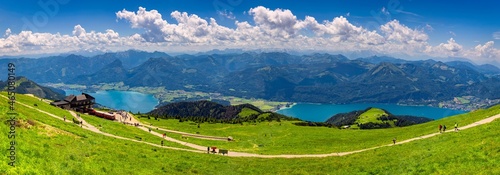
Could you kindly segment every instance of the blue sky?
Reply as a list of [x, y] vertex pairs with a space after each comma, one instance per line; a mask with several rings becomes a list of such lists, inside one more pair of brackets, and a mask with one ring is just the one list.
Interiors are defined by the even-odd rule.
[[[30, 30], [34, 33], [47, 33], [74, 36], [75, 26], [80, 25], [87, 32], [105, 33], [109, 28], [123, 37], [138, 34], [145, 37], [145, 30], [152, 30], [145, 24], [137, 24], [139, 27], [132, 27], [131, 16], [119, 18], [117, 12], [124, 10], [137, 13], [140, 7], [144, 7], [148, 13], [155, 9], [168, 24], [179, 24], [170, 14], [175, 11], [185, 12], [189, 15], [196, 15], [201, 19], [210, 23], [210, 18], [215, 19], [217, 24], [233, 30], [237, 28], [236, 22], [247, 22], [252, 26], [260, 27], [259, 31], [267, 35], [257, 39], [279, 37], [289, 43], [300, 36], [328, 38], [343, 46], [343, 42], [360, 42], [351, 38], [363, 38], [368, 37], [370, 31], [376, 31], [384, 41], [376, 41], [375, 45], [383, 45], [397, 41], [413, 45], [409, 50], [416, 49], [411, 53], [404, 53], [408, 55], [418, 54], [435, 56], [442, 54], [440, 50], [447, 49], [454, 52], [443, 54], [449, 57], [484, 57], [477, 59], [485, 62], [489, 60], [498, 61], [500, 34], [500, 22], [499, 1], [463, 1], [458, 2], [417, 0], [395, 0], [373, 1], [349, 0], [323, 1], [314, 0], [302, 1], [228, 0], [182, 1], [160, 0], [135, 1], [129, 0], [119, 1], [104, 0], [94, 1], [58, 0], [22, 0], [18, 1], [0, 1], [0, 31], [10, 29], [10, 35], [18, 35], [23, 30]], [[279, 30], [288, 30], [286, 24], [273, 23], [273, 13], [277, 19], [285, 19], [286, 14], [279, 11], [289, 10], [298, 22], [305, 21], [306, 16], [314, 17], [318, 24], [326, 24], [341, 16], [347, 20], [351, 28], [344, 31], [338, 31], [343, 23], [337, 23], [337, 29], [334, 24], [328, 29], [324, 26], [322, 31], [313, 30], [310, 26], [279, 34]], [[42, 50], [49, 50], [42, 44], [49, 42], [30, 43], [41, 47], [7, 49], [14, 46], [6, 41], [9, 36], [4, 35], [3, 46], [0, 39], [0, 55], [15, 55], [44, 53]], [[201, 47], [203, 42], [217, 43], [219, 49], [231, 42], [214, 41], [203, 34], [203, 39], [186, 38], [186, 33], [182, 38], [195, 43], [193, 48], [182, 48], [176, 44], [178, 50], [194, 50]], [[162, 33], [148, 33], [161, 39], [153, 41], [147, 40], [152, 43], [166, 42], [170, 45], [181, 40], [169, 38], [172, 34], [165, 27]], [[377, 52], [391, 54], [380, 47], [362, 46], [343, 47], [347, 51], [361, 47], [365, 50], [373, 50]], [[386, 31], [381, 30], [381, 26], [392, 22], [397, 21], [389, 30], [395, 31], [402, 26], [400, 34], [392, 35]], [[470, 50], [478, 46], [487, 46], [488, 53], [474, 53]], [[414, 38], [419, 34], [425, 34], [423, 41], [418, 39], [408, 42], [402, 39]], [[121, 44], [116, 44], [106, 50], [119, 50]], [[250, 12], [251, 9], [255, 9], [260, 6], [268, 10]], [[255, 19], [260, 15], [267, 19], [259, 22]], [[99, 48], [108, 48], [105, 44], [100, 43]], [[49, 44], [52, 49], [61, 44]], [[357, 35], [345, 35], [346, 31]], [[327, 45], [325, 50], [336, 45]], [[310, 47], [322, 46], [316, 43]], [[242, 41], [240, 36], [236, 36], [238, 41]], [[9, 42], [17, 42], [12, 37]], [[367, 45], [374, 45], [370, 40]], [[265, 37], [270, 34], [274, 37]], [[356, 27], [363, 28], [359, 31]], [[410, 33], [405, 33], [408, 28]], [[442, 48], [436, 48], [442, 44]], [[393, 37], [403, 37], [397, 39]]]

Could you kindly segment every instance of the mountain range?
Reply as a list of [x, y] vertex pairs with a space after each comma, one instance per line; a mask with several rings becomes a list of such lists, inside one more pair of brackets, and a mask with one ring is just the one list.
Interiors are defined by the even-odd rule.
[[321, 54], [293, 55], [282, 52], [246, 53], [181, 55], [173, 56], [160, 52], [147, 52], [130, 50], [124, 52], [110, 53], [89, 57], [75, 55], [57, 56], [35, 59], [24, 58], [14, 59], [0, 59], [0, 63], [12, 62], [16, 64], [18, 75], [22, 75], [40, 83], [58, 83], [91, 85], [92, 84], [121, 82], [131, 87], [147, 86], [152, 87], [164, 86], [168, 89], [181, 89], [189, 91], [217, 92], [227, 95], [250, 98], [261, 98], [270, 100], [302, 102], [331, 103], [359, 103], [363, 102], [396, 103], [413, 102], [424, 103], [430, 101], [450, 100], [457, 96], [473, 96], [492, 99], [500, 98], [500, 69], [492, 65], [477, 65], [462, 61], [442, 62], [432, 60], [410, 61], [384, 56], [375, 56], [351, 60], [342, 55]]

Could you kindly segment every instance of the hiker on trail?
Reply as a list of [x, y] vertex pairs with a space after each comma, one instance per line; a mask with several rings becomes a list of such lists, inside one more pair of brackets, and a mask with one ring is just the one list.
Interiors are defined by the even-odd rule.
[[207, 147], [207, 153], [210, 153], [210, 147]]
[[443, 125], [443, 131], [444, 133], [446, 129], [446, 125]]
[[393, 140], [393, 144], [397, 143], [396, 142], [396, 137], [394, 137]]
[[151, 128], [147, 128], [149, 129], [149, 132], [151, 132]]
[[164, 139], [166, 137], [166, 133], [164, 133], [163, 136]]
[[66, 116], [63, 116], [64, 121], [66, 121]]
[[162, 139], [161, 144], [162, 147], [164, 145], [164, 141]]
[[454, 126], [456, 133], [458, 130], [458, 125], [455, 121], [455, 126]]
[[439, 132], [442, 133], [442, 125], [439, 125]]

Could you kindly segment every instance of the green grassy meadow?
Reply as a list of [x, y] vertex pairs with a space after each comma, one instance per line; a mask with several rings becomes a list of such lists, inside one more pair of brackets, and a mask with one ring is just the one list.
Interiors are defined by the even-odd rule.
[[[139, 140], [138, 137], [142, 141], [148, 142], [156, 144], [160, 144], [163, 139], [157, 136], [151, 134], [134, 126], [124, 124], [117, 122], [112, 121], [103, 119], [98, 117], [84, 114], [79, 114], [83, 119], [90, 124], [96, 127], [103, 132], [109, 133], [115, 135], [127, 138], [135, 139]], [[190, 148], [177, 143], [172, 142], [164, 141], [164, 146], [183, 148], [190, 149]], [[160, 133], [160, 131], [152, 130]]]
[[382, 116], [387, 116], [387, 115], [383, 110], [376, 108], [372, 108], [370, 109], [359, 116], [359, 119], [354, 123], [370, 123], [368, 122], [377, 123], [381, 123], [382, 121], [377, 119]]
[[[0, 144], [4, 149], [0, 155], [0, 174], [203, 174], [500, 174], [500, 136], [500, 120], [458, 132], [446, 133], [433, 137], [404, 144], [372, 150], [341, 157], [277, 159], [232, 157], [164, 149], [145, 144], [112, 138], [85, 130], [74, 124], [64, 122], [29, 108], [17, 105], [16, 110], [19, 114], [16, 130], [16, 152], [17, 158], [16, 167], [8, 166], [7, 150], [10, 139], [6, 137], [10, 126], [5, 122], [0, 123], [0, 129], [5, 134], [0, 134]], [[392, 136], [397, 134], [399, 140], [430, 133], [437, 132], [437, 125], [444, 124], [451, 126], [456, 122], [462, 126], [493, 115], [500, 113], [500, 105], [490, 109], [477, 111], [409, 127], [362, 131], [358, 130], [341, 130], [330, 128], [298, 127], [283, 121], [280, 126], [278, 122], [239, 125], [221, 124], [202, 124], [199, 130], [200, 134], [212, 134], [222, 136], [229, 134], [237, 139], [255, 137], [276, 142], [289, 142], [290, 148], [301, 147], [327, 153], [333, 150], [355, 150], [359, 148], [389, 143]], [[166, 128], [196, 132], [196, 126], [186, 122], [178, 123], [178, 121], [160, 120], [157, 124], [163, 124]], [[5, 114], [8, 109], [7, 99], [0, 98], [0, 113]], [[267, 153], [285, 153], [284, 149], [271, 150], [269, 144], [263, 143]], [[105, 128], [116, 129], [120, 127], [105, 122], [90, 120], [99, 123]], [[18, 101], [30, 104], [30, 97], [17, 94]], [[54, 108], [49, 111], [55, 113], [64, 113], [61, 109]], [[0, 121], [7, 121], [6, 115], [0, 115]], [[296, 153], [308, 153], [299, 149], [291, 150]], [[228, 149], [236, 149], [239, 145], [228, 145]], [[273, 137], [261, 136], [264, 133], [273, 133]], [[195, 138], [186, 140], [194, 143]], [[234, 143], [246, 143], [242, 140]], [[294, 145], [301, 142], [302, 146]], [[241, 149], [249, 147], [242, 145]]]
[[280, 102], [268, 101], [260, 99], [247, 99], [235, 97], [228, 97], [224, 99], [231, 101], [230, 102], [232, 106], [233, 105], [246, 104], [246, 103], [251, 104], [259, 108], [264, 111], [268, 111], [272, 110], [276, 108], [276, 106], [282, 105], [286, 105], [288, 103], [284, 102]]
[[[44, 111], [49, 111], [53, 114], [61, 117], [61, 118], [65, 115], [67, 120], [71, 120], [74, 118], [69, 112], [53, 106], [48, 103], [39, 100], [39, 98], [35, 98], [33, 97], [20, 94], [16, 94], [16, 100], [22, 102], [27, 105], [31, 105], [31, 106], [35, 107], [35, 104], [37, 105], [36, 108], [40, 109]], [[7, 97], [7, 92], [2, 91], [0, 94], [6, 97]], [[26, 107], [20, 105], [16, 105], [19, 109], [19, 107], [26, 108]], [[6, 100], [5, 98], [1, 97], [0, 98]], [[7, 103], [3, 104], [7, 106]]]
[[239, 114], [237, 115], [240, 117], [244, 118], [248, 117], [252, 115], [257, 115], [260, 113], [256, 111], [249, 108], [245, 108], [247, 107], [243, 108]]
[[[191, 133], [199, 133], [205, 135], [221, 136], [222, 137], [231, 136], [236, 140], [232, 142], [218, 141], [190, 138], [189, 142], [201, 145], [207, 145], [216, 146], [234, 151], [264, 154], [304, 154], [321, 153], [344, 152], [373, 147], [392, 143], [392, 139], [396, 137], [398, 141], [438, 132], [438, 125], [443, 124], [451, 127], [456, 121], [461, 126], [469, 124], [481, 119], [500, 113], [500, 105], [487, 110], [480, 110], [470, 113], [463, 114], [414, 126], [372, 130], [363, 130], [349, 129], [343, 130], [334, 128], [295, 126], [292, 121], [251, 123], [245, 122], [241, 126], [240, 124], [202, 123], [199, 129], [196, 123], [187, 121], [183, 122], [173, 119], [160, 119], [159, 121], [152, 119], [138, 118], [144, 123], [163, 128]], [[174, 138], [181, 138], [180, 134], [172, 134]]]

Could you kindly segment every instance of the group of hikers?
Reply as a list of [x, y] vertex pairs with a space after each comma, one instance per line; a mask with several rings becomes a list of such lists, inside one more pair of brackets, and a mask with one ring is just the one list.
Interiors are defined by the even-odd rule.
[[[445, 132], [447, 128], [446, 125], [439, 125], [438, 128], [439, 128], [439, 132], [441, 133]], [[458, 123], [455, 122], [454, 127], [454, 131], [457, 132], [458, 132], [459, 128], [458, 130]], [[393, 144], [396, 144], [396, 137], [394, 137], [392, 141], [393, 141]]]
[[[438, 129], [439, 127], [439, 132], [441, 133], [445, 132], [447, 128], [446, 125], [439, 125]], [[454, 130], [455, 131], [457, 132], [458, 130], [458, 125], [455, 121]]]
[[122, 122], [123, 120], [123, 122], [127, 121], [127, 118], [130, 122], [132, 118], [133, 117], [129, 117], [127, 112], [121, 111], [123, 112], [119, 112], [119, 113], [123, 118]]

